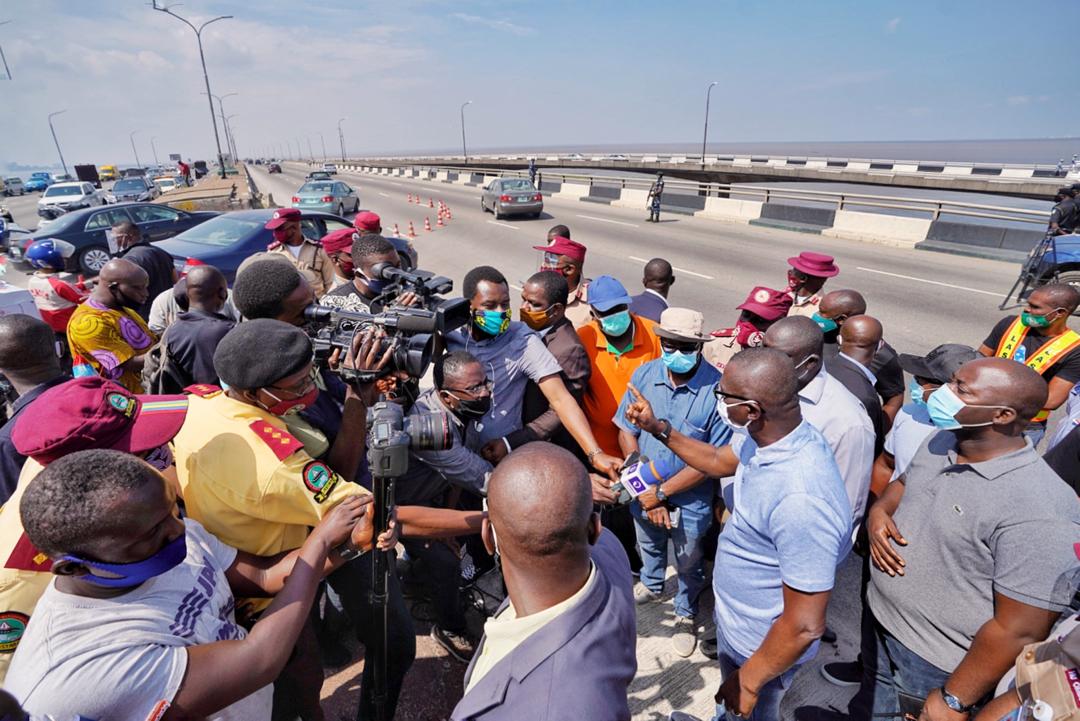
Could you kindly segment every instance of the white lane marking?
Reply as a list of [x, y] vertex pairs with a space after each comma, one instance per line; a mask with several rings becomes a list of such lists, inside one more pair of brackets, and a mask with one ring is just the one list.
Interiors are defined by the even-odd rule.
[[951, 288], [976, 293], [993, 296], [1001, 296], [1000, 292], [993, 292], [937, 281], [911, 276], [862, 267], [857, 267], [856, 269], [867, 272], [879, 274], [907, 280]]
[[517, 231], [520, 229], [519, 227], [491, 220], [486, 221], [491, 224]]
[[626, 222], [607, 219], [588, 215], [576, 214], [580, 218], [590, 219], [591, 220], [637, 228], [641, 225]]
[[381, 192], [378, 192], [378, 195], [382, 197], [390, 198], [391, 197], [389, 194]]
[[[715, 277], [699, 273], [678, 267], [672, 266], [673, 270], [678, 271], [693, 276], [708, 280], [714, 280]], [[627, 256], [632, 260], [645, 263], [650, 261], [647, 259], [635, 256]]]

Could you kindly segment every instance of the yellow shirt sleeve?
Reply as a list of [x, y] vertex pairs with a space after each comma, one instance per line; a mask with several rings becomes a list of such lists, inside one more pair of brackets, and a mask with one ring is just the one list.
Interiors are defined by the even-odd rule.
[[300, 451], [289, 456], [279, 464], [264, 487], [263, 498], [248, 511], [256, 517], [277, 523], [316, 526], [328, 511], [347, 498], [354, 495], [367, 495], [368, 491], [358, 484], [347, 481], [328, 466], [325, 462], [311, 458], [307, 453]]

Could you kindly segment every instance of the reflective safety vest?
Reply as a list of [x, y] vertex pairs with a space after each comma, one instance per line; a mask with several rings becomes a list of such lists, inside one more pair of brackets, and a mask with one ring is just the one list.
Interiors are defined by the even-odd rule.
[[[1063, 333], [1050, 339], [1029, 357], [1023, 356], [1017, 358], [1017, 352], [1023, 348], [1022, 343], [1030, 329], [1022, 323], [1019, 315], [1012, 323], [1000, 341], [994, 356], [1020, 361], [1041, 375], [1056, 362], [1075, 349], [1080, 348], [1080, 334], [1068, 329]], [[1031, 422], [1044, 422], [1049, 418], [1050, 410], [1044, 408], [1033, 418]]]

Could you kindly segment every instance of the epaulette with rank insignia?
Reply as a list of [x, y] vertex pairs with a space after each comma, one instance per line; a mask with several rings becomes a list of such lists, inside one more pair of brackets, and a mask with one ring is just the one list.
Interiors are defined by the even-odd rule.
[[287, 432], [282, 430], [263, 420], [255, 420], [249, 426], [252, 430], [274, 453], [279, 460], [283, 460], [303, 447], [303, 443]]
[[272, 251], [282, 246], [282, 243], [279, 241], [275, 241], [267, 245], [266, 251]]
[[206, 398], [212, 397], [221, 393], [222, 389], [217, 386], [209, 384], [194, 384], [183, 389], [185, 393], [195, 395], [199, 397]]
[[4, 568], [16, 570], [30, 571], [44, 573], [50, 573], [52, 566], [51, 559], [32, 544], [27, 535], [24, 531], [4, 564]]

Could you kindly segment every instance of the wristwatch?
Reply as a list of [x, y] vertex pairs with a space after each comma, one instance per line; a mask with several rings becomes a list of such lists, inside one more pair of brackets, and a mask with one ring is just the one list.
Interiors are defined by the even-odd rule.
[[668, 495], [662, 490], [662, 484], [656, 485], [655, 495], [657, 499], [660, 503], [665, 503], [668, 499]]
[[651, 434], [665, 445], [669, 443], [672, 430], [672, 425], [668, 419], [659, 419], [659, 422], [663, 427], [658, 431]]
[[942, 686], [939, 690], [946, 705], [955, 712], [966, 714], [970, 713], [974, 709], [974, 704], [965, 704], [956, 697], [950, 693]]
[[342, 560], [348, 562], [362, 555], [365, 551], [361, 548], [354, 546], [350, 538], [332, 550], [334, 550]]

